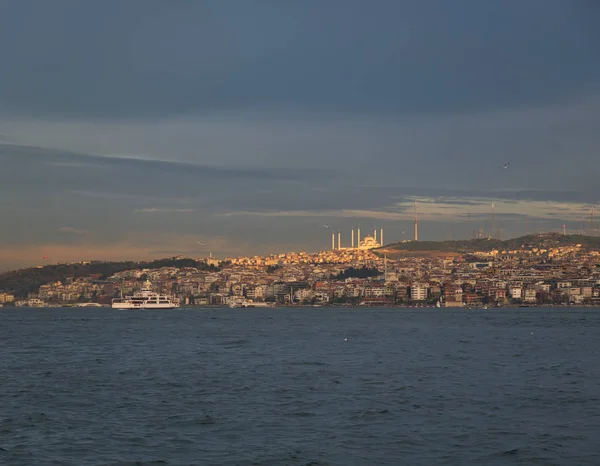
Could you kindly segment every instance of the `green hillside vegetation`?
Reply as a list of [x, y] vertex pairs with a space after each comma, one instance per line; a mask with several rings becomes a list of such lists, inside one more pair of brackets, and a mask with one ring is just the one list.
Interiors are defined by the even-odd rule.
[[380, 254], [420, 252], [441, 252], [467, 254], [479, 251], [489, 251], [493, 249], [504, 250], [514, 250], [523, 247], [534, 248], [547, 248], [580, 244], [587, 249], [600, 249], [600, 237], [579, 235], [564, 235], [557, 233], [547, 233], [524, 236], [505, 240], [489, 239], [479, 239], [448, 241], [426, 241], [394, 243], [373, 251]]
[[26, 297], [28, 293], [36, 291], [43, 284], [59, 281], [63, 282], [70, 277], [76, 278], [93, 276], [98, 279], [105, 279], [118, 272], [136, 269], [158, 269], [164, 267], [171, 267], [180, 268], [193, 267], [200, 270], [213, 271], [220, 270], [216, 267], [193, 259], [161, 259], [149, 262], [107, 262], [95, 261], [88, 263], [81, 263], [61, 264], [30, 268], [0, 273], [0, 291], [8, 291], [14, 293], [17, 298]]

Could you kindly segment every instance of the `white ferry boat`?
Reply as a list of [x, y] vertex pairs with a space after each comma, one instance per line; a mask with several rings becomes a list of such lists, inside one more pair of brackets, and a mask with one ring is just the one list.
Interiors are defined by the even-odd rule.
[[112, 301], [112, 308], [117, 309], [174, 309], [179, 307], [179, 303], [178, 299], [167, 295], [163, 295], [153, 292], [149, 281], [146, 281], [143, 286], [140, 292], [135, 293], [131, 296], [127, 296], [123, 298], [114, 298]]

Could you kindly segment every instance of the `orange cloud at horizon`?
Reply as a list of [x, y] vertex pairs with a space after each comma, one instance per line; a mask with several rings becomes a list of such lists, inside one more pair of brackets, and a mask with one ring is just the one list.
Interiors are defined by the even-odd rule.
[[[202, 237], [187, 235], [154, 235], [146, 234], [128, 238], [114, 243], [96, 244], [90, 242], [83, 244], [48, 244], [14, 245], [4, 244], [0, 246], [0, 270], [19, 268], [57, 263], [99, 260], [104, 261], [145, 261], [180, 255], [195, 257], [205, 257], [212, 251], [221, 254], [225, 252], [229, 254], [242, 252], [250, 246], [246, 243], [234, 243], [222, 237]], [[197, 244], [201, 239], [204, 246]]]

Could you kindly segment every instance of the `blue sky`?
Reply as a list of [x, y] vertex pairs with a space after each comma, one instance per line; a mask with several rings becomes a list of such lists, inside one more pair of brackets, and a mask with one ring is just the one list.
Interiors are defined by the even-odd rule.
[[570, 230], [579, 230], [600, 197], [596, 169], [600, 145], [600, 35], [597, 31], [600, 9], [595, 1], [531, 0], [492, 2], [478, 0], [384, 1], [152, 1], [0, 0], [0, 161], [1, 269], [50, 260], [146, 258], [180, 254], [203, 256], [211, 251], [218, 256], [321, 249], [330, 245], [324, 222], [342, 230], [347, 242], [351, 226], [386, 228], [386, 241], [401, 240], [411, 229], [411, 204], [420, 200], [422, 239], [469, 238], [474, 227], [488, 228], [492, 201], [503, 236], [558, 229], [565, 222]]

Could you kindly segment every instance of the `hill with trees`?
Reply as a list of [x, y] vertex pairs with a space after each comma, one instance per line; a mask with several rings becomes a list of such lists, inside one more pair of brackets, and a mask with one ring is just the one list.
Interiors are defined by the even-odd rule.
[[76, 278], [94, 276], [100, 280], [105, 279], [116, 273], [128, 270], [141, 269], [158, 269], [164, 267], [173, 267], [178, 268], [193, 267], [200, 270], [215, 271], [220, 269], [212, 265], [208, 265], [204, 262], [186, 258], [166, 258], [147, 262], [135, 262], [131, 261], [119, 262], [108, 262], [98, 261], [50, 265], [42, 267], [35, 267], [0, 273], [0, 290], [14, 293], [16, 297], [26, 297], [29, 292], [36, 291], [41, 285], [57, 281], [64, 281], [70, 277]]
[[409, 255], [449, 253], [460, 254], [469, 254], [479, 251], [488, 252], [494, 249], [499, 250], [514, 250], [524, 248], [549, 248], [565, 246], [573, 246], [579, 244], [584, 248], [590, 250], [600, 250], [600, 237], [580, 235], [564, 235], [557, 233], [541, 233], [543, 234], [528, 235], [504, 240], [479, 238], [479, 239], [444, 241], [412, 241], [393, 243], [373, 251], [379, 255]]

